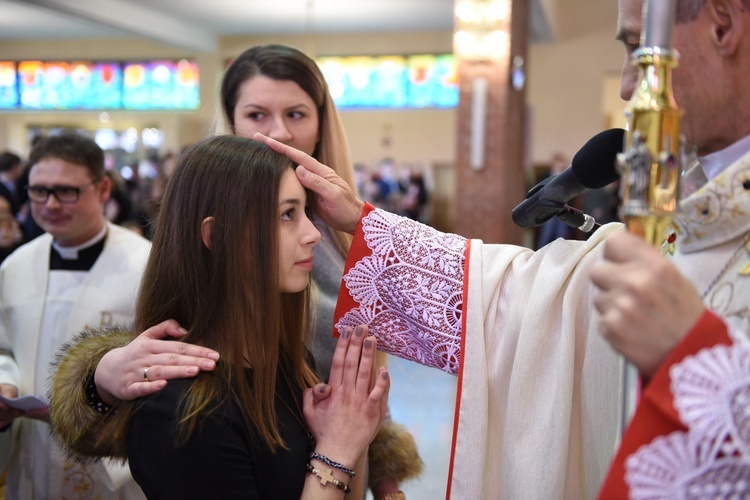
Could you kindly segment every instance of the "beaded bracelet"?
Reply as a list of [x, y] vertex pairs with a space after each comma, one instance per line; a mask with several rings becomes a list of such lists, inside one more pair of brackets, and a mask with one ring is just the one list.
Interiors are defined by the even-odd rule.
[[352, 469], [347, 467], [340, 463], [334, 461], [323, 455], [313, 452], [309, 453], [309, 459], [316, 459], [324, 463], [329, 466], [339, 470], [347, 474], [351, 478], [355, 477], [355, 471]]
[[95, 383], [94, 372], [91, 372], [87, 378], [85, 384], [85, 388], [86, 404], [97, 411], [101, 414], [106, 414], [113, 408], [106, 403], [99, 397]]
[[333, 485], [340, 490], [347, 494], [351, 492], [350, 486], [335, 478], [332, 473], [332, 469], [328, 468], [324, 471], [313, 467], [310, 463], [307, 463], [306, 468], [307, 472], [311, 473], [320, 480], [321, 485], [325, 485], [329, 483]]

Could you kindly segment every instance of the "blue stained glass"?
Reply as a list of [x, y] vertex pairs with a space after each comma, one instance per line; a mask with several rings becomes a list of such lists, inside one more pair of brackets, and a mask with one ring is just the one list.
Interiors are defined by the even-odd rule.
[[393, 56], [371, 57], [363, 56], [341, 57], [327, 57], [318, 59], [318, 63], [328, 83], [331, 94], [337, 107], [344, 109], [373, 109], [432, 108], [437, 107], [446, 108], [455, 107], [458, 103], [459, 92], [456, 65], [453, 55], [419, 55], [417, 56]]
[[123, 108], [144, 110], [151, 109], [197, 109], [200, 103], [199, 86], [199, 72], [196, 63], [184, 60], [178, 62], [168, 61], [135, 62], [126, 64], [124, 69]]
[[120, 64], [112, 62], [57, 62], [23, 61], [18, 64], [20, 105], [21, 109], [118, 109], [121, 105], [121, 86], [122, 76]]
[[0, 109], [15, 109], [18, 105], [19, 100], [17, 83], [18, 75], [15, 62], [5, 61], [0, 61]]

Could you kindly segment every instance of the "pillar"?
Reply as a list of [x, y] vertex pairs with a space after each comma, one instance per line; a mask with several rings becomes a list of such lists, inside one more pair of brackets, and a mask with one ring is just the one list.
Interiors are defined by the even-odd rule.
[[[524, 161], [526, 146], [526, 86], [522, 80], [526, 73], [529, 5], [527, 0], [473, 0], [506, 3], [502, 8], [508, 9], [503, 42], [493, 44], [494, 55], [490, 58], [485, 54], [473, 60], [461, 54], [456, 40], [456, 54], [459, 60], [460, 99], [457, 114], [456, 207], [454, 232], [470, 238], [479, 238], [488, 243], [504, 243], [521, 244], [523, 232], [511, 219], [512, 209], [523, 200], [527, 189], [524, 174]], [[457, 17], [457, 32], [461, 26]], [[482, 88], [486, 88], [486, 95], [482, 95]]]

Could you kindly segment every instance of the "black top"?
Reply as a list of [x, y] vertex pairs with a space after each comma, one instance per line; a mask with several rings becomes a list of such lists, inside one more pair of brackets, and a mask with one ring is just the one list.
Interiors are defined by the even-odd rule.
[[[275, 406], [278, 418], [279, 431], [288, 449], [279, 449], [274, 455], [261, 440], [250, 438], [255, 429], [248, 429], [235, 398], [229, 398], [208, 417], [203, 419], [188, 441], [179, 447], [175, 445], [175, 423], [181, 398], [195, 379], [169, 381], [166, 388], [143, 400], [134, 413], [128, 438], [128, 456], [131, 473], [149, 499], [299, 499], [303, 488], [310, 447], [310, 442], [301, 412], [302, 389], [292, 391], [281, 376], [277, 376], [277, 394]], [[247, 370], [248, 377], [252, 377], [252, 370]]]

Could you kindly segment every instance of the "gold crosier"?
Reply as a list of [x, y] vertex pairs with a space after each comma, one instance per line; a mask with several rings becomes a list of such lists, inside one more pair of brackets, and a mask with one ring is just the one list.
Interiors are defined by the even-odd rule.
[[[680, 177], [686, 157], [680, 132], [680, 119], [682, 114], [675, 102], [672, 91], [672, 69], [677, 65], [678, 55], [672, 48], [671, 34], [675, 15], [675, 0], [645, 0], [643, 8], [643, 26], [640, 47], [633, 55], [633, 64], [639, 66], [639, 81], [628, 106], [629, 126], [625, 136], [624, 148], [617, 161], [621, 177], [619, 214], [629, 231], [639, 235], [655, 247], [661, 247], [673, 231], [672, 219], [678, 203]], [[626, 363], [623, 375], [621, 428], [624, 433], [638, 403], [638, 373], [634, 367]]]
[[643, 29], [640, 48], [633, 54], [633, 64], [639, 66], [639, 81], [628, 107], [629, 127], [625, 135], [624, 151], [618, 157], [618, 166], [622, 175], [620, 190], [620, 216], [630, 231], [641, 236], [654, 246], [660, 247], [672, 230], [672, 219], [677, 206], [679, 191], [679, 180], [683, 167], [680, 131], [680, 120], [682, 113], [675, 103], [672, 91], [672, 69], [677, 65], [678, 55], [671, 47], [671, 35], [675, 12], [675, 0], [646, 0], [643, 9]]

